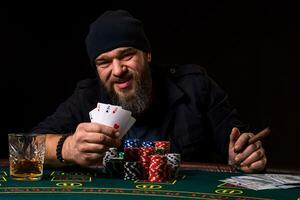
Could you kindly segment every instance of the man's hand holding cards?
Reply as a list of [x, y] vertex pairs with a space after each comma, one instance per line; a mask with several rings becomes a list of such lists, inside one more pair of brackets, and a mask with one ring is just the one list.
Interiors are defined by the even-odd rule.
[[98, 103], [96, 108], [89, 112], [89, 114], [91, 122], [93, 122], [101, 124], [112, 127], [119, 130], [120, 134], [120, 138], [122, 138], [127, 132], [130, 128], [135, 122], [137, 120], [131, 116], [131, 112], [123, 109], [119, 106], [101, 103]]

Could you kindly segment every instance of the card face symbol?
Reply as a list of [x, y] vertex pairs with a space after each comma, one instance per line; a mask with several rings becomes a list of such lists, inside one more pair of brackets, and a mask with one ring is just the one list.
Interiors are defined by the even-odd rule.
[[120, 126], [116, 123], [115, 123], [113, 127], [116, 129], [119, 129]]
[[113, 109], [113, 114], [115, 114], [117, 112], [118, 108], [119, 107], [115, 107], [114, 111]]
[[97, 111], [97, 108], [96, 108], [91, 111], [89, 113], [90, 120], [93, 122]]
[[106, 113], [108, 113], [110, 109], [110, 105], [108, 105], [106, 111]]

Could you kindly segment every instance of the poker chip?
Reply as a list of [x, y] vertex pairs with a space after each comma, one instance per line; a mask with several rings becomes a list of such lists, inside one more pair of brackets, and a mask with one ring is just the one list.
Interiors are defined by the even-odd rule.
[[167, 159], [166, 155], [162, 155], [156, 154], [150, 156], [149, 176], [148, 181], [151, 182], [164, 182], [166, 179], [167, 181], [167, 175], [166, 171], [167, 167]]
[[[158, 151], [160, 152], [159, 154], [165, 154], [169, 153], [170, 147], [170, 142], [168, 141], [155, 141], [154, 144], [155, 144], [155, 148], [158, 150], [159, 149], [163, 149]], [[162, 152], [159, 151], [164, 151]]]
[[120, 158], [124, 159], [124, 152], [118, 152], [118, 158]]
[[167, 154], [167, 171], [169, 179], [175, 179], [178, 175], [179, 170], [181, 161], [180, 154], [176, 153], [171, 153]]
[[143, 141], [142, 143], [142, 147], [154, 147], [154, 142], [150, 141]]
[[149, 176], [150, 157], [150, 156], [154, 154], [155, 148], [153, 147], [142, 147], [141, 149], [140, 147], [139, 159], [141, 163], [141, 167], [142, 175], [143, 180], [148, 180]]
[[138, 161], [139, 159], [139, 148], [133, 147], [131, 148], [124, 148], [124, 159], [127, 161]]
[[141, 162], [125, 162], [124, 167], [124, 180], [139, 180], [141, 176], [140, 163]]
[[107, 163], [110, 159], [115, 158], [118, 156], [118, 152], [117, 148], [109, 148], [109, 150], [105, 152], [105, 154], [102, 161], [103, 166], [105, 167]]
[[118, 149], [113, 147], [111, 147], [111, 149], [110, 147], [108, 151], [110, 152], [116, 156], [117, 156], [118, 152]]
[[170, 165], [175, 166], [179, 166], [181, 162], [181, 159], [180, 154], [176, 153], [168, 153], [167, 156], [167, 164]]
[[165, 153], [165, 149], [163, 148], [156, 148], [155, 150], [155, 154], [157, 154], [164, 155]]
[[142, 156], [149, 156], [153, 154], [154, 154], [155, 150], [155, 148], [153, 147], [141, 147], [139, 150], [139, 155]]
[[127, 161], [138, 161], [139, 159], [139, 139], [128, 139], [124, 141], [124, 159]]
[[139, 142], [140, 144], [139, 139], [128, 139], [124, 141], [124, 148], [137, 148], [141, 145], [139, 145]]
[[124, 177], [124, 159], [120, 158], [111, 158], [107, 163], [105, 169], [106, 175], [110, 176], [108, 177], [120, 178]]

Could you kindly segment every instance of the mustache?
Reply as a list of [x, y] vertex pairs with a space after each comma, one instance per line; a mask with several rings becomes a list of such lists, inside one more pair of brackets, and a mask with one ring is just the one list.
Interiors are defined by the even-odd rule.
[[122, 76], [118, 77], [113, 76], [115, 77], [111, 77], [110, 82], [113, 83], [124, 82], [133, 78], [134, 78], [134, 75], [130, 73], [126, 74]]

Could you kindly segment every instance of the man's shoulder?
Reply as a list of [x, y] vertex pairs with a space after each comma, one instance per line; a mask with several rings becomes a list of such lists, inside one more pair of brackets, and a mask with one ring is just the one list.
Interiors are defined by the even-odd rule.
[[80, 104], [82, 108], [86, 111], [88, 111], [92, 109], [96, 104], [96, 103], [100, 101], [100, 99], [102, 92], [100, 88], [99, 78], [87, 78], [78, 81], [74, 91], [70, 99], [72, 105], [73, 105], [75, 101], [76, 105], [78, 105]]
[[81, 90], [90, 89], [97, 88], [99, 86], [99, 82], [98, 78], [85, 78], [87, 79], [83, 79], [79, 81], [78, 81], [77, 85], [77, 89], [83, 89]]
[[168, 64], [170, 65], [161, 65], [162, 68], [169, 74], [173, 77], [175, 78], [180, 77], [182, 77], [190, 75], [206, 75], [207, 73], [204, 67], [201, 66], [196, 64], [172, 64], [174, 65]]
[[172, 94], [175, 90], [181, 91], [185, 91], [185, 93], [188, 91], [193, 91], [197, 90], [198, 91], [203, 90], [201, 91], [207, 90], [210, 80], [210, 79], [206, 72], [205, 68], [199, 65], [195, 64], [176, 64], [172, 65], [164, 65], [158, 68], [162, 69], [164, 70], [158, 70], [159, 74], [157, 72], [155, 78], [161, 81], [161, 85], [165, 82], [169, 91], [170, 89]]
[[77, 82], [76, 88], [75, 91], [75, 95], [76, 93], [79, 97], [88, 98], [95, 98], [95, 94], [97, 97], [101, 92], [99, 80], [98, 78], [86, 78], [88, 79], [83, 79]]

